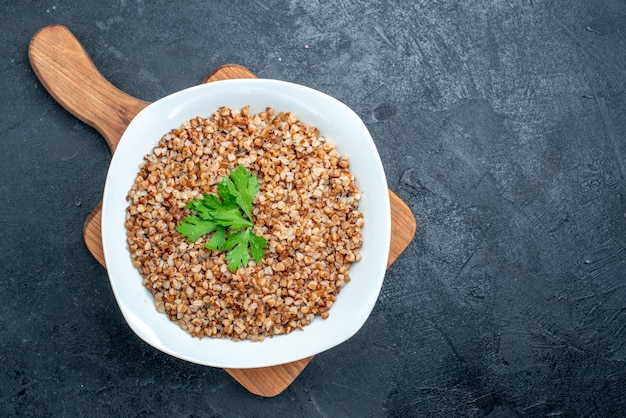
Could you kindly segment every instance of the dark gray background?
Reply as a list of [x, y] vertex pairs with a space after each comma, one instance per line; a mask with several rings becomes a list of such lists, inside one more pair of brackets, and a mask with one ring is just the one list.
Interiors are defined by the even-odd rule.
[[[625, 1], [430, 1], [152, 1], [5, 1], [1, 1], [0, 83], [0, 233], [0, 415], [83, 416], [320, 416], [328, 417], [405, 416], [618, 416], [626, 413], [626, 19]], [[70, 27], [106, 78], [131, 95], [150, 101], [197, 83], [220, 64], [241, 63], [261, 77], [291, 81], [316, 88], [345, 102], [364, 119], [379, 149], [390, 187], [410, 206], [420, 226], [412, 244], [388, 272], [376, 307], [362, 330], [348, 342], [317, 356], [290, 388], [274, 399], [252, 396], [222, 370], [193, 365], [158, 352], [138, 339], [129, 329], [118, 310], [104, 269], [89, 255], [82, 238], [83, 222], [100, 198], [111, 154], [102, 138], [55, 103], [35, 77], [26, 58], [29, 40], [39, 28], [56, 22]]]

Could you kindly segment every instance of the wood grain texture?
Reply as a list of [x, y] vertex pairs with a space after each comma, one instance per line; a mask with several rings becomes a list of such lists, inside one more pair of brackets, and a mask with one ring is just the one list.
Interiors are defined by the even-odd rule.
[[234, 369], [226, 368], [225, 371], [250, 392], [256, 395], [266, 397], [272, 397], [277, 395], [284, 391], [301, 373], [313, 358], [313, 356], [297, 361], [276, 366], [246, 369]]
[[237, 64], [228, 64], [220, 67], [204, 79], [204, 83], [223, 80], [233, 79], [256, 78], [256, 75], [249, 70], [247, 68]]
[[[41, 29], [32, 39], [29, 49], [29, 58], [36, 75], [44, 86], [61, 105], [82, 121], [100, 131], [113, 153], [126, 128], [135, 115], [149, 104], [128, 95], [109, 83], [99, 72], [80, 43], [66, 27], [55, 25]], [[246, 369], [224, 369], [229, 374], [250, 392], [260, 396], [269, 397], [276, 396], [289, 386], [314, 357], [310, 357], [290, 363], [270, 367]], [[416, 229], [416, 222], [410, 210], [399, 197], [389, 190], [392, 219], [391, 244], [388, 266], [392, 264], [411, 242]], [[105, 266], [101, 237], [101, 202], [86, 219], [83, 233], [85, 242], [91, 253], [99, 263]], [[204, 82], [241, 78], [257, 78], [254, 74], [246, 68], [236, 64], [231, 64], [220, 67], [208, 76]]]
[[387, 266], [388, 269], [393, 263], [409, 245], [413, 238], [417, 228], [417, 224], [412, 212], [408, 206], [393, 192], [389, 189], [389, 193], [391, 212], [391, 234], [390, 251]]
[[113, 152], [130, 121], [149, 103], [128, 95], [114, 86], [102, 76], [81, 44], [65, 26], [55, 25], [43, 28], [35, 34], [30, 43], [28, 53], [30, 64], [41, 83], [57, 102], [79, 119], [99, 131]]
[[102, 200], [88, 216], [85, 221], [83, 229], [83, 235], [86, 245], [90, 252], [101, 265], [106, 268], [105, 259], [103, 251], [101, 228], [102, 206]]

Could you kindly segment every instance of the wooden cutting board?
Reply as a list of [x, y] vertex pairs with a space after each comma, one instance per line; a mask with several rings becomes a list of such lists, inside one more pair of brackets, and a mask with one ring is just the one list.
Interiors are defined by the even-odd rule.
[[[57, 102], [80, 120], [93, 127], [101, 133], [113, 153], [127, 126], [139, 111], [146, 107], [149, 103], [130, 96], [118, 89], [106, 80], [98, 70], [81, 44], [65, 26], [53, 25], [44, 28], [37, 32], [31, 40], [28, 53], [31, 66], [42, 84]], [[226, 369], [224, 370], [252, 393], [267, 397], [276, 396], [289, 386], [314, 357], [310, 357], [295, 362], [270, 367], [247, 369]], [[389, 267], [409, 244], [413, 237], [416, 229], [416, 223], [412, 213], [405, 203], [389, 190], [392, 218], [391, 244], [388, 265]], [[105, 265], [101, 236], [101, 202], [87, 218], [84, 228], [84, 237], [87, 247], [100, 264]], [[243, 66], [233, 64], [220, 67], [207, 77], [204, 82], [238, 78], [256, 78], [254, 74]]]

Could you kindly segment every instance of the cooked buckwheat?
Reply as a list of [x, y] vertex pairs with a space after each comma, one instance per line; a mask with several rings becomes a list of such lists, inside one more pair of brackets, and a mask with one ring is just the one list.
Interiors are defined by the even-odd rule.
[[[268, 336], [288, 333], [309, 324], [317, 315], [325, 319], [341, 288], [350, 280], [348, 267], [361, 259], [363, 216], [358, 210], [360, 194], [349, 168], [349, 161], [321, 136], [317, 128], [302, 123], [291, 113], [277, 113], [271, 107], [254, 116], [247, 105], [238, 112], [222, 106], [208, 118], [196, 117], [163, 136], [153, 152], [144, 158], [134, 184], [128, 194], [129, 205], [126, 217], [127, 240], [133, 263], [143, 276], [143, 283], [153, 294], [156, 308], [192, 335], [261, 341]], [[267, 239], [268, 247], [262, 260], [257, 264], [253, 261], [234, 272], [228, 270], [224, 252], [213, 252], [203, 247], [208, 237], [201, 237], [194, 243], [187, 242], [175, 228], [190, 212], [184, 206], [192, 199], [205, 193], [216, 193], [217, 183], [240, 163], [258, 177], [260, 188], [253, 205], [254, 233]]]

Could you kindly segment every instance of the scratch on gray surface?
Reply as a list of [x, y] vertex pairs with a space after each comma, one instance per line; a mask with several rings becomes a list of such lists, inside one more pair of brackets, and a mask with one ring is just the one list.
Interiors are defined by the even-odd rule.
[[426, 59], [426, 55], [418, 40], [414, 36], [410, 36], [409, 41], [409, 48], [412, 50], [416, 57], [417, 62], [423, 65], [432, 73], [432, 67], [429, 62], [430, 61]]
[[585, 29], [590, 32], [601, 36], [603, 34], [601, 33], [600, 32], [595, 30], [588, 26], [587, 25]]
[[[609, 295], [613, 293], [615, 291], [626, 286], [626, 284], [622, 284], [620, 285], [612, 286], [612, 287], [608, 289], [601, 292], [583, 296], [576, 298], [575, 301], [579, 302], [585, 300]], [[595, 305], [594, 308], [595, 310]]]
[[70, 161], [71, 160], [75, 158], [78, 154], [78, 150], [75, 150], [73, 154], [69, 156], [65, 157], [60, 157], [60, 160], [64, 162]]
[[320, 407], [320, 406], [313, 396], [310, 396], [309, 399], [309, 403], [315, 408], [316, 412], [318, 412], [321, 417], [326, 417], [326, 416]]
[[332, 386], [334, 386], [343, 389], [349, 390], [349, 391], [361, 394], [368, 395], [368, 396], [372, 394], [370, 391], [360, 390], [354, 386], [350, 384], [342, 384], [335, 381], [336, 382], [332, 382]]
[[[610, 116], [604, 100], [599, 93], [599, 89], [588, 65], [582, 65], [584, 71], [592, 93], [592, 96], [598, 108], [606, 133], [611, 145], [616, 158], [621, 180], [621, 193], [626, 196], [626, 162], [622, 153], [615, 129], [613, 121]], [[593, 56], [601, 62], [605, 62], [601, 57], [597, 57], [593, 52], [584, 47], [580, 41], [572, 31], [560, 20], [555, 20], [558, 24], [569, 37], [573, 40], [575, 44], [584, 55], [589, 55]], [[588, 26], [586, 29], [589, 30]]]
[[447, 345], [448, 345], [454, 356], [457, 360], [462, 362], [463, 358], [458, 351], [455, 346], [449, 334], [443, 330], [437, 325], [433, 323], [433, 327], [441, 336], [445, 341]]
[[[567, 341], [553, 330], [549, 323], [539, 315], [538, 316], [536, 312], [531, 312], [531, 314], [536, 313], [533, 316], [537, 319], [536, 327], [540, 337], [548, 337], [552, 339], [562, 347], [564, 347], [575, 352], [580, 353], [584, 352], [584, 349], [572, 343]], [[535, 348], [556, 347], [558, 345], [549, 344], [535, 344]]]
[[263, 9], [266, 10], [270, 10], [270, 8], [261, 2], [257, 0], [254, 2]]
[[56, 103], [55, 103], [51, 105], [46, 107], [43, 113], [40, 114], [40, 116], [39, 120], [42, 121], [43, 121], [44, 116], [46, 116], [49, 112], [51, 110], [57, 107]]
[[376, 24], [375, 26], [374, 24], [374, 29], [379, 36], [390, 46], [395, 49], [396, 47], [390, 40], [386, 35], [383, 28], [378, 24]]
[[607, 272], [625, 264], [626, 262], [620, 255], [624, 253], [624, 247], [619, 247], [616, 251], [604, 250], [594, 253], [598, 257], [588, 256], [583, 259], [583, 264], [587, 266], [586, 273], [590, 279], [594, 279], [600, 277]]
[[457, 273], [455, 277], [455, 279], [459, 277], [466, 269], [468, 265], [476, 253], [478, 249], [476, 248], [474, 248], [471, 253], [470, 255], [463, 264]]
[[593, 80], [590, 73], [589, 68], [585, 65], [585, 71], [596, 103], [601, 116], [608, 137], [611, 143], [618, 165], [622, 182], [622, 185], [626, 177], [626, 164], [624, 160], [624, 156], [622, 154], [615, 130], [615, 127], [607, 109], [606, 104], [603, 98], [599, 97], [599, 94], [597, 86]]
[[546, 401], [544, 400], [539, 400], [528, 406], [523, 409], [524, 412], [528, 412], [533, 409], [538, 407], [541, 406], [545, 405]]
[[374, 347], [380, 350], [388, 352], [388, 351], [392, 351], [392, 347], [389, 345], [373, 341], [371, 343], [370, 341], [370, 346]]
[[617, 348], [610, 350], [607, 357], [612, 360], [615, 361], [624, 361], [624, 357], [626, 356], [626, 349], [625, 351], [624, 349], [625, 353], [621, 353], [622, 349], [626, 348], [626, 341], [623, 341]]

